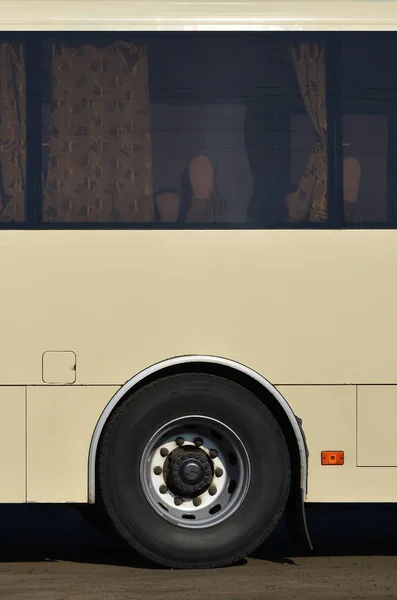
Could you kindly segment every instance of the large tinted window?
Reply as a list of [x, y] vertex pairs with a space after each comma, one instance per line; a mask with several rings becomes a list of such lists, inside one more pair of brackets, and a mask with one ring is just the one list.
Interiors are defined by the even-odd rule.
[[325, 46], [320, 39], [301, 40], [276, 34], [248, 35], [196, 34], [114, 38], [100, 36], [83, 40], [52, 38], [42, 42], [40, 94], [41, 120], [42, 219], [44, 223], [176, 224], [180, 226], [247, 225], [260, 227], [328, 223], [328, 143]]
[[318, 34], [268, 33], [121, 34], [17, 34], [4, 34], [0, 40], [0, 226], [114, 226], [239, 227], [395, 227], [397, 223], [397, 77], [396, 33], [341, 33]]
[[0, 223], [25, 222], [26, 167], [26, 83], [24, 48], [22, 44], [0, 39]]

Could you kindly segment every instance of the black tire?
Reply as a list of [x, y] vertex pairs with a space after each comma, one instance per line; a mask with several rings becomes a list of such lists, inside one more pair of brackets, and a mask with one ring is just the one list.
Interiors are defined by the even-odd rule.
[[[184, 374], [165, 378], [148, 385], [130, 397], [111, 416], [103, 432], [98, 449], [98, 489], [102, 503], [116, 531], [137, 552], [158, 563], [175, 568], [205, 568], [218, 567], [233, 563], [249, 554], [269, 536], [281, 518], [288, 498], [290, 483], [290, 463], [287, 445], [281, 429], [272, 414], [257, 397], [239, 385], [219, 377], [202, 374]], [[238, 510], [223, 522], [203, 529], [184, 529], [165, 520], [152, 509], [145, 497], [140, 482], [140, 461], [145, 445], [158, 428], [176, 418], [193, 414], [207, 415], [224, 423], [238, 435], [246, 447], [251, 465], [251, 478], [246, 496]]]

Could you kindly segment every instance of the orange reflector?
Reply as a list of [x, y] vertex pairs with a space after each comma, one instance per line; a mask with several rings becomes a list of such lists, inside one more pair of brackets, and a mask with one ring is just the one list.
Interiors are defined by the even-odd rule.
[[344, 451], [324, 451], [322, 452], [321, 453], [321, 464], [324, 465], [343, 465], [344, 463]]

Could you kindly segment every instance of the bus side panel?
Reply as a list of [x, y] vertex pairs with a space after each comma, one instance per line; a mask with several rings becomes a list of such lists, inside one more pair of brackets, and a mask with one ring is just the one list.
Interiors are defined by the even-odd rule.
[[[301, 419], [309, 453], [308, 502], [397, 502], [397, 467], [357, 467], [357, 386], [353, 385], [344, 386], [278, 386], [279, 390], [286, 399], [297, 416]], [[343, 466], [321, 466], [321, 451], [345, 451], [345, 462]], [[377, 439], [375, 435], [371, 443], [376, 447]]]
[[[95, 426], [105, 406], [119, 388], [115, 386], [36, 386], [27, 388], [27, 499], [31, 502], [88, 502], [88, 458], [90, 443]], [[357, 467], [357, 406], [355, 385], [340, 386], [279, 386], [278, 388], [302, 422], [309, 453], [308, 502], [397, 502], [397, 467]], [[14, 426], [10, 426], [10, 441], [2, 440], [4, 456], [13, 450], [13, 464], [2, 466], [8, 489], [2, 491], [1, 501], [16, 502], [24, 500], [25, 447], [24, 440], [24, 388], [4, 388], [19, 393], [16, 403], [11, 395], [8, 400], [4, 392], [4, 401], [0, 406], [6, 419], [6, 400], [14, 415]], [[346, 463], [342, 466], [321, 466], [321, 451], [333, 451], [344, 450]], [[19, 496], [14, 492], [20, 490]]]
[[259, 372], [275, 385], [397, 384], [394, 354], [397, 326], [394, 316], [397, 303], [397, 288], [393, 275], [397, 266], [397, 243], [395, 231], [270, 231], [3, 231], [0, 240], [0, 267], [2, 274], [2, 306], [5, 314], [18, 317], [4, 320], [0, 356], [3, 385], [41, 385], [43, 381], [43, 353], [59, 351], [75, 352], [77, 361], [76, 383], [87, 385], [121, 385], [138, 372], [159, 361], [183, 354], [211, 354], [235, 360]]
[[0, 455], [2, 459], [0, 463], [0, 503], [16, 503], [25, 502], [26, 498], [26, 388], [22, 386], [12, 387], [0, 386], [0, 421], [1, 425], [0, 446]]
[[105, 386], [36, 386], [27, 388], [27, 501], [32, 502], [88, 502], [88, 457], [91, 440], [97, 422], [104, 408], [119, 387]]

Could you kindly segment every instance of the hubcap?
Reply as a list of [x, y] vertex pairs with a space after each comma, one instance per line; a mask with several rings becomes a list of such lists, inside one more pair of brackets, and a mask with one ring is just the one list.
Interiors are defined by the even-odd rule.
[[189, 461], [182, 465], [180, 469], [180, 474], [182, 479], [184, 483], [193, 485], [201, 483], [204, 478], [204, 469], [202, 465], [196, 461], [187, 460]]
[[173, 450], [169, 456], [169, 471], [167, 481], [170, 488], [175, 494], [182, 495], [193, 498], [204, 492], [209, 486], [213, 475], [213, 471], [211, 465], [211, 460], [205, 452], [195, 447], [184, 447]]
[[193, 415], [172, 421], [159, 429], [148, 442], [142, 455], [140, 472], [142, 489], [147, 500], [154, 510], [164, 519], [184, 528], [202, 528], [215, 525], [230, 517], [239, 507], [244, 500], [250, 481], [250, 465], [248, 454], [242, 441], [226, 424], [209, 417]]

